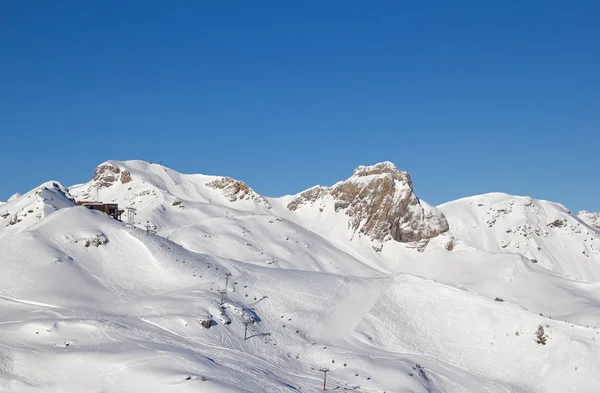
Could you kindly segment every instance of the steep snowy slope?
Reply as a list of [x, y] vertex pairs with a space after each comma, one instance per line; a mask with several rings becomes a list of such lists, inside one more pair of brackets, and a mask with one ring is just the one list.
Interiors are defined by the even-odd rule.
[[[237, 392], [301, 392], [321, 389], [321, 367], [330, 367], [328, 387], [368, 393], [405, 391], [418, 392], [594, 392], [600, 385], [597, 374], [599, 354], [598, 330], [551, 320], [507, 302], [501, 303], [469, 291], [410, 275], [363, 277], [260, 266], [191, 252], [160, 236], [147, 236], [143, 230], [131, 228], [103, 214], [80, 207], [68, 207], [53, 213], [27, 230], [0, 238], [0, 299], [2, 320], [0, 324], [0, 387], [6, 391], [58, 391]], [[230, 273], [223, 310], [219, 307], [220, 289], [225, 289], [226, 273]], [[470, 280], [488, 271], [487, 265], [473, 268]], [[244, 339], [244, 320], [249, 322], [248, 339]], [[205, 320], [213, 320], [209, 330], [199, 323]], [[439, 273], [448, 280], [461, 274]], [[282, 244], [287, 241], [273, 238], [272, 242]], [[535, 335], [541, 325], [545, 333]], [[494, 273], [488, 283], [496, 280]]]
[[591, 227], [599, 231], [600, 231], [600, 213], [593, 213], [586, 211], [580, 211], [577, 215], [578, 218], [585, 223]]
[[[146, 237], [142, 231], [128, 228], [101, 213], [93, 212], [81, 207], [62, 209], [28, 231], [0, 238], [0, 247], [3, 251], [0, 280], [2, 310], [0, 373], [1, 391], [60, 391], [64, 392], [97, 391], [197, 391], [201, 388], [217, 392], [242, 392], [241, 385], [258, 392], [266, 385], [268, 391], [277, 391], [280, 383], [277, 377], [260, 380], [249, 371], [233, 369], [221, 361], [222, 356], [205, 345], [191, 346], [187, 339], [165, 331], [156, 325], [156, 319], [168, 318], [181, 327], [200, 332], [198, 319], [209, 318], [211, 310], [219, 310], [217, 300], [219, 296], [213, 289], [225, 270], [218, 262], [207, 257], [191, 253], [160, 237]], [[209, 381], [202, 381], [201, 376], [209, 376]]]
[[51, 181], [43, 184], [37, 188], [23, 195], [17, 194], [13, 195], [6, 203], [0, 204], [0, 236], [12, 233], [23, 231], [40, 221], [45, 217], [57, 210], [66, 207], [73, 206], [73, 201], [67, 190], [58, 182]]
[[505, 252], [518, 253], [544, 268], [578, 280], [591, 281], [600, 281], [600, 235], [576, 218], [563, 206], [555, 203], [498, 193], [465, 198], [439, 206], [448, 219], [453, 235], [460, 241], [477, 249], [495, 252]]

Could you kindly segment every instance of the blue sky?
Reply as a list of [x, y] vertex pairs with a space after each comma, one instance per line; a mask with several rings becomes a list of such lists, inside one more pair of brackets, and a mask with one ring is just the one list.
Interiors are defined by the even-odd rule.
[[7, 1], [0, 4], [0, 201], [17, 192], [25, 192], [46, 180], [58, 180], [67, 185], [88, 181], [97, 164], [109, 159], [139, 159], [158, 162], [184, 173], [226, 174], [245, 181], [262, 194], [273, 196], [295, 193], [316, 184], [328, 185], [348, 177], [356, 166], [388, 160], [411, 173], [417, 195], [434, 205], [473, 194], [499, 191], [557, 201], [574, 210], [600, 210], [600, 22], [600, 1], [532, 1], [228, 1], [141, 2]]

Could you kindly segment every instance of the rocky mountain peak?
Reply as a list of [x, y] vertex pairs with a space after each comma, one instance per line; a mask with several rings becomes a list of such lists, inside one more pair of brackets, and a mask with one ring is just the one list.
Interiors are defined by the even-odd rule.
[[116, 182], [120, 182], [121, 184], [125, 184], [131, 181], [132, 179], [130, 172], [126, 170], [122, 170], [117, 166], [109, 162], [107, 162], [98, 166], [95, 170], [94, 175], [92, 180], [97, 188], [106, 188], [112, 186]]
[[383, 175], [387, 174], [391, 175], [395, 177], [401, 177], [408, 176], [408, 173], [398, 170], [396, 166], [391, 162], [387, 161], [368, 166], [358, 166], [354, 171], [352, 177], [361, 177], [377, 175]]
[[443, 214], [434, 207], [419, 200], [413, 192], [413, 187], [409, 174], [398, 170], [392, 162], [383, 162], [370, 166], [360, 166], [354, 170], [353, 175], [348, 179], [338, 183], [331, 187], [314, 187], [302, 193], [288, 204], [288, 209], [294, 211], [329, 196], [334, 200], [333, 206], [334, 212], [342, 212], [350, 218], [348, 224], [353, 233], [358, 233], [370, 237], [376, 244], [375, 249], [380, 251], [385, 241], [393, 240], [404, 243], [425, 241], [449, 230], [448, 224]]
[[247, 200], [262, 203], [265, 207], [270, 208], [270, 206], [266, 199], [257, 193], [245, 183], [229, 177], [223, 177], [209, 182], [205, 184], [208, 187], [219, 190], [227, 197], [230, 202], [234, 202], [240, 200]]

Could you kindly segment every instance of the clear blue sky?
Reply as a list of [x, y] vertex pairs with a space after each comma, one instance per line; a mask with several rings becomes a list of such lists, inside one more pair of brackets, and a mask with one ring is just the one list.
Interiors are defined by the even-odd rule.
[[557, 201], [572, 209], [600, 210], [600, 1], [584, 1], [332, 1], [52, 1], [4, 1], [0, 6], [0, 201], [17, 192], [25, 192], [50, 178], [68, 185], [89, 180], [96, 165], [108, 159], [158, 161], [181, 172], [227, 175], [246, 181], [259, 192], [268, 196], [296, 193], [315, 184], [329, 185], [350, 175], [355, 166], [389, 160], [412, 175], [418, 197], [435, 204], [478, 193], [500, 191]]

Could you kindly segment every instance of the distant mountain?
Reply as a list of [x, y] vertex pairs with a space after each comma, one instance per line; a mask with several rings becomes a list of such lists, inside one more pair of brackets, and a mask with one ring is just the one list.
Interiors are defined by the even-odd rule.
[[385, 243], [393, 240], [405, 243], [421, 243], [417, 246], [422, 250], [430, 239], [448, 231], [448, 222], [439, 210], [416, 197], [409, 174], [400, 171], [390, 162], [358, 167], [349, 179], [340, 182], [331, 187], [318, 186], [292, 197], [276, 198], [266, 198], [258, 194], [244, 182], [227, 177], [197, 175], [184, 175], [163, 166], [137, 161], [109, 161], [97, 167], [91, 181], [68, 189], [78, 200], [89, 201], [98, 198], [106, 202], [116, 202], [136, 208], [159, 228], [180, 227], [180, 219], [170, 224], [156, 215], [162, 211], [175, 212], [184, 221], [189, 221], [195, 213], [189, 210], [196, 204], [217, 204], [264, 215], [273, 205], [285, 207], [286, 211], [275, 210], [295, 222], [308, 215], [313, 217], [314, 213], [305, 211], [318, 209], [320, 217], [314, 219], [316, 225], [323, 220], [331, 222], [330, 214], [335, 213], [335, 222], [342, 222], [349, 240], [356, 235], [368, 237], [374, 249], [380, 251]]
[[327, 210], [346, 215], [348, 219], [348, 225], [353, 236], [358, 233], [367, 236], [375, 242], [374, 249], [381, 250], [385, 242], [392, 240], [405, 243], [426, 241], [448, 231], [449, 227], [445, 217], [438, 209], [417, 198], [413, 190], [412, 182], [408, 173], [399, 171], [392, 162], [385, 162], [370, 166], [361, 166], [356, 169], [351, 177], [330, 187], [317, 186], [298, 195], [287, 204], [287, 208], [292, 211], [300, 211], [307, 208], [319, 209], [320, 213]]
[[449, 220], [452, 232], [457, 240], [475, 248], [488, 251], [518, 253], [544, 268], [568, 277], [586, 281], [600, 281], [600, 239], [590, 228], [580, 223], [562, 204], [499, 193], [494, 193], [465, 198], [438, 206]]
[[184, 175], [164, 166], [140, 161], [108, 161], [98, 166], [94, 172], [92, 179], [87, 183], [70, 187], [70, 191], [78, 200], [89, 201], [98, 199], [107, 202], [111, 201], [142, 208], [155, 207], [165, 203], [172, 203], [177, 200], [232, 205], [235, 201], [237, 206], [242, 206], [246, 208], [252, 208], [256, 205], [265, 208], [269, 207], [264, 199], [245, 184], [227, 177], [199, 175]]

